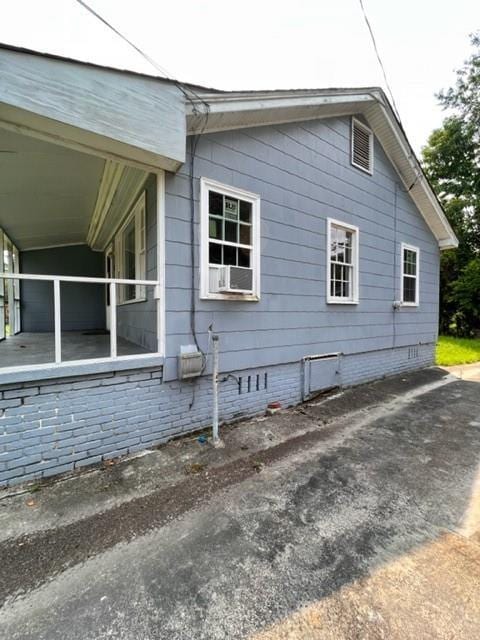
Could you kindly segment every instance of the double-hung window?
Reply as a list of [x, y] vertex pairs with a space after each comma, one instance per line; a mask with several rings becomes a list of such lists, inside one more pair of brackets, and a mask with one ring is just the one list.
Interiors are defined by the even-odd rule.
[[418, 306], [419, 302], [419, 261], [420, 253], [417, 247], [402, 243], [401, 248], [402, 259], [401, 262], [402, 266], [401, 277], [401, 299], [402, 305], [409, 306]]
[[[146, 202], [145, 193], [143, 192], [115, 237], [115, 269], [117, 278], [133, 280], [146, 278], [146, 233], [145, 229], [146, 221]], [[145, 300], [145, 287], [140, 285], [126, 284], [119, 286], [119, 303], [136, 302]]]
[[257, 195], [203, 178], [201, 182], [201, 298], [258, 300], [260, 293], [260, 199]]
[[358, 241], [359, 231], [357, 227], [328, 218], [327, 225], [327, 303], [358, 304]]

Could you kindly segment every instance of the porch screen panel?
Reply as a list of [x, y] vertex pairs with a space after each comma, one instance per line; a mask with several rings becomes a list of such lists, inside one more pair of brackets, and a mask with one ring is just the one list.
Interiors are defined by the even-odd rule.
[[[5, 280], [0, 277], [0, 340], [3, 340], [5, 337]], [[0, 228], [0, 273], [5, 271], [4, 235], [3, 229]]]
[[[13, 333], [18, 334], [21, 329], [21, 311], [20, 288], [20, 280], [14, 280], [13, 289]], [[13, 273], [20, 273], [19, 254], [18, 248], [14, 245], [12, 245], [12, 251]]]

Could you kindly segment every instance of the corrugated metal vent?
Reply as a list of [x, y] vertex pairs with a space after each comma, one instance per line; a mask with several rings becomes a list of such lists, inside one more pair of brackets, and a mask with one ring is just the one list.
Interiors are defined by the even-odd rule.
[[354, 118], [352, 120], [352, 164], [357, 167], [371, 174], [373, 170], [373, 135], [370, 129]]

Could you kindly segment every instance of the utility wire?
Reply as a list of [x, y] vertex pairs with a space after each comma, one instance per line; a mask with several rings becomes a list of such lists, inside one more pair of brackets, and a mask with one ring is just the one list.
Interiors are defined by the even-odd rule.
[[[171, 80], [183, 94], [192, 106], [193, 115], [199, 114], [196, 103], [189, 94], [188, 91], [200, 102], [204, 105], [204, 121], [199, 133], [191, 137], [190, 172], [190, 187], [191, 223], [190, 235], [191, 253], [191, 303], [190, 316], [191, 332], [197, 349], [202, 355], [203, 362], [202, 369], [202, 373], [205, 369], [207, 363], [208, 349], [206, 355], [200, 348], [196, 330], [195, 277], [195, 210], [194, 185], [195, 181], [194, 172], [194, 165], [197, 146], [199, 140], [205, 131], [208, 122], [210, 110], [210, 105], [190, 87], [185, 87], [181, 82], [177, 80], [152, 58], [97, 12], [88, 4], [83, 0], [74, 0], [130, 46], [161, 74]], [[195, 401], [195, 384], [192, 391], [191, 409]]]
[[[163, 76], [171, 80], [180, 90], [188, 101], [192, 104], [192, 108], [194, 113], [198, 112], [196, 105], [181, 82], [177, 80], [170, 74], [165, 69], [133, 42], [128, 38], [83, 0], [74, 0], [85, 9], [136, 51], [140, 55]], [[209, 106], [195, 91], [188, 87], [188, 91], [201, 101], [208, 110]]]
[[388, 90], [392, 104], [399, 122], [401, 122], [399, 111], [396, 104], [393, 94], [392, 90], [388, 81], [386, 71], [381, 58], [373, 31], [365, 10], [362, 0], [359, 0], [360, 5], [363, 15], [365, 21], [369, 31], [373, 45], [375, 53], [382, 71], [386, 86]]

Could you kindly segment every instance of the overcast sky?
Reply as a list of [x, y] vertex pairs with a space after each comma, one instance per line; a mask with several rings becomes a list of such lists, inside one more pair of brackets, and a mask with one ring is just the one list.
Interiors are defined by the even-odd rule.
[[[221, 89], [303, 88], [383, 85], [383, 79], [360, 8], [359, 0], [238, 0], [174, 0], [168, 3], [157, 0], [86, 0], [99, 12], [178, 79]], [[363, 0], [369, 16], [406, 131], [416, 151], [420, 151], [432, 129], [439, 126], [444, 115], [434, 95], [439, 89], [449, 87], [455, 80], [454, 71], [470, 53], [469, 34], [480, 28], [480, 0]], [[0, 0], [0, 41], [25, 47], [123, 68], [156, 73], [142, 58], [73, 0]]]

